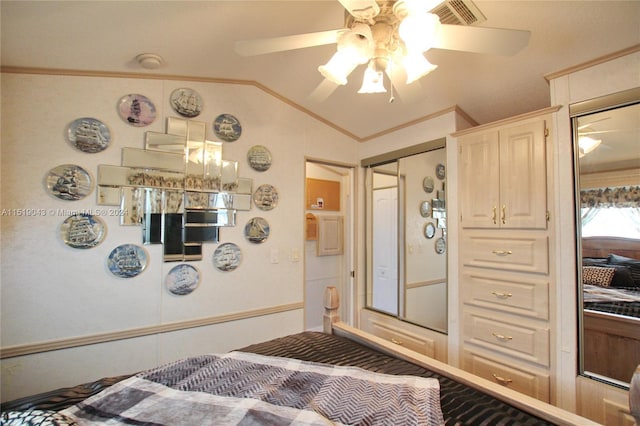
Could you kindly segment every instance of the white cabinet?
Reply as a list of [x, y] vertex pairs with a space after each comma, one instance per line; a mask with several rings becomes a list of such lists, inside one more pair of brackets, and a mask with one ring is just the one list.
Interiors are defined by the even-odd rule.
[[545, 140], [546, 124], [544, 119], [522, 124], [514, 124], [501, 129], [491, 129], [459, 137], [459, 167], [461, 171], [460, 182], [464, 190], [460, 204], [461, 212], [461, 223], [464, 228], [515, 228], [544, 229], [546, 225], [547, 208], [546, 197], [546, 159]]
[[550, 305], [554, 288], [550, 280], [549, 245], [551, 234], [548, 211], [547, 139], [552, 110], [546, 110], [456, 133], [458, 146], [459, 242], [459, 282], [461, 330], [460, 358], [464, 369], [474, 374], [547, 402], [551, 402], [554, 365], [552, 355], [553, 320]]

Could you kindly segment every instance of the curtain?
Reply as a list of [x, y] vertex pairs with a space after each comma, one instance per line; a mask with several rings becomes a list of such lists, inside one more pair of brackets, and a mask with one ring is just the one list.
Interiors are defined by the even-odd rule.
[[612, 207], [621, 208], [625, 207], [640, 208], [640, 186], [626, 186], [622, 187], [602, 188], [595, 189], [583, 190], [580, 193], [580, 199], [582, 211], [583, 216], [585, 208], [608, 208]]

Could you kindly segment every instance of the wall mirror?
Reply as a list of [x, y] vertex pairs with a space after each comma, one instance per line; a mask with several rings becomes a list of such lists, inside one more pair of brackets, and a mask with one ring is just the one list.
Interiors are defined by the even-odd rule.
[[367, 288], [366, 307], [439, 332], [447, 333], [447, 296], [446, 205], [445, 201], [446, 157], [445, 138], [363, 160], [362, 164], [365, 168], [367, 241]]
[[600, 98], [575, 104], [570, 107], [572, 123], [575, 168], [578, 287], [580, 338], [580, 374], [626, 388], [640, 359], [640, 88]]

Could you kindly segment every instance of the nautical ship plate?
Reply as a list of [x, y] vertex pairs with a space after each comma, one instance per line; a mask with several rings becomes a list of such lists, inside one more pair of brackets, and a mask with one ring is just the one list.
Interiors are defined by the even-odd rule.
[[234, 271], [239, 265], [242, 258], [242, 254], [240, 249], [235, 243], [225, 243], [216, 248], [213, 255], [213, 265], [219, 270], [225, 272]]
[[190, 118], [196, 117], [201, 113], [203, 106], [203, 101], [200, 95], [195, 90], [188, 88], [180, 88], [173, 91], [170, 97], [170, 103], [172, 107], [179, 115]]
[[265, 147], [261, 145], [255, 145], [249, 149], [247, 155], [247, 159], [249, 164], [254, 170], [259, 171], [265, 171], [269, 169], [272, 163], [272, 157], [270, 151]]
[[134, 277], [143, 272], [147, 265], [147, 255], [145, 251], [142, 247], [132, 244], [123, 244], [113, 249], [108, 258], [107, 263], [109, 269], [112, 274], [118, 277], [125, 278], [129, 278]]
[[240, 123], [237, 118], [230, 114], [221, 114], [214, 120], [213, 127], [214, 132], [216, 136], [224, 141], [228, 142], [232, 142], [237, 140], [241, 136], [242, 128]]
[[85, 197], [91, 193], [93, 188], [93, 182], [91, 176], [86, 170], [79, 166], [70, 164], [64, 164], [51, 169], [45, 178], [46, 185], [50, 193], [59, 199], [73, 201], [79, 200]]
[[271, 185], [267, 184], [263, 184], [258, 187], [254, 193], [253, 198], [254, 203], [259, 209], [267, 211], [271, 210], [277, 206], [278, 200], [278, 193], [276, 189]]
[[431, 206], [429, 202], [430, 201], [423, 201], [420, 205], [420, 213], [422, 217], [430, 217], [431, 215]]
[[120, 117], [126, 122], [134, 126], [141, 127], [151, 124], [156, 119], [156, 110], [155, 106], [150, 99], [143, 95], [137, 94], [130, 94], [122, 97], [118, 103], [118, 109]]
[[436, 253], [441, 254], [442, 254], [445, 252], [446, 248], [446, 243], [444, 238], [440, 237], [435, 242], [435, 249]]
[[172, 268], [166, 278], [166, 286], [171, 293], [177, 295], [188, 295], [196, 289], [200, 281], [200, 275], [198, 269], [188, 264], [181, 264]]
[[247, 240], [253, 243], [262, 243], [266, 241], [269, 236], [270, 232], [270, 227], [268, 223], [264, 218], [260, 217], [254, 217], [248, 221], [245, 227], [244, 232], [245, 236]]
[[75, 119], [69, 126], [67, 132], [67, 138], [70, 143], [78, 149], [86, 153], [95, 153], [100, 152], [107, 148], [111, 140], [110, 132], [108, 128], [104, 123], [97, 119], [88, 117]]
[[433, 223], [431, 222], [430, 222], [426, 224], [424, 230], [424, 234], [427, 239], [430, 239], [434, 237], [435, 235], [436, 229]]
[[434, 188], [434, 182], [433, 177], [429, 176], [428, 176], [423, 179], [423, 188], [426, 193], [430, 193], [433, 192]]
[[105, 224], [99, 217], [88, 214], [81, 213], [70, 216], [62, 223], [60, 230], [61, 237], [65, 244], [73, 248], [82, 249], [86, 249], [94, 247], [98, 245], [103, 241], [106, 234]]
[[441, 180], [445, 179], [446, 172], [445, 171], [445, 166], [442, 164], [438, 164], [436, 167], [436, 177]]

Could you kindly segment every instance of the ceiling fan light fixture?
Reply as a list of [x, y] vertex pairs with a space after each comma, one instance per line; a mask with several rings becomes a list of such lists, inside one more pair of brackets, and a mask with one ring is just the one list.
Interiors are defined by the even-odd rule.
[[407, 77], [406, 83], [409, 84], [423, 77], [436, 69], [438, 66], [430, 63], [424, 56], [422, 53], [416, 53], [408, 52], [402, 61], [402, 66], [404, 67]]
[[356, 24], [349, 30], [345, 31], [338, 36], [337, 45], [337, 51], [325, 65], [321, 65], [318, 69], [322, 76], [336, 84], [343, 85], [347, 84], [347, 78], [353, 71], [357, 65], [366, 63], [372, 57], [374, 50], [374, 46], [371, 29], [367, 24]]
[[587, 136], [581, 136], [578, 138], [579, 152], [579, 156], [580, 158], [596, 149], [601, 143], [601, 140], [597, 140]]
[[410, 12], [401, 22], [398, 29], [398, 33], [400, 37], [409, 51], [425, 52], [435, 45], [440, 27], [440, 21], [438, 16], [434, 14], [425, 12], [415, 14]]
[[326, 64], [318, 67], [318, 70], [323, 77], [332, 82], [339, 85], [346, 85], [348, 81], [347, 78], [356, 67], [358, 63], [354, 58], [347, 53], [343, 51], [338, 50]]
[[358, 93], [386, 93], [386, 89], [384, 86], [384, 82], [383, 71], [379, 70], [376, 65], [374, 60], [372, 60], [369, 65], [366, 69], [364, 73], [363, 83]]

